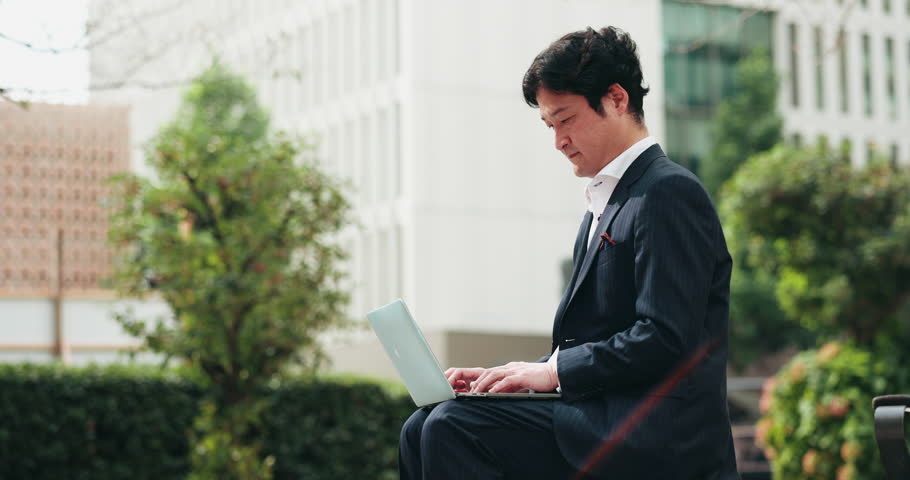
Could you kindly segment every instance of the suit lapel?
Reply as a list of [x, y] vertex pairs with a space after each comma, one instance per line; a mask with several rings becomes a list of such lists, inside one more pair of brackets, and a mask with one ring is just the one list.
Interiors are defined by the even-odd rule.
[[[571, 294], [568, 292], [574, 292], [574, 286], [577, 280], [582, 262], [586, 254], [587, 237], [593, 220], [593, 214], [588, 210], [583, 218], [577, 234], [573, 255], [573, 270], [572, 275], [565, 293], [558, 306], [553, 328], [553, 339], [556, 339], [560, 328], [561, 322]], [[552, 347], [554, 350], [557, 345], [554, 343]]]
[[579, 274], [584, 259], [589, 248], [587, 245], [587, 239], [593, 219], [593, 213], [587, 211], [586, 213], [576, 239], [575, 254], [575, 258], [572, 275], [569, 285], [573, 286], [573, 292], [574, 290], [574, 286]]
[[566, 306], [571, 302], [588, 272], [592, 263], [598, 252], [601, 241], [600, 236], [608, 230], [616, 216], [629, 197], [629, 189], [638, 179], [656, 158], [664, 155], [659, 145], [655, 144], [640, 154], [621, 178], [613, 192], [608, 203], [600, 217], [596, 230], [589, 243], [580, 269], [574, 277], [573, 289]]
[[601, 240], [600, 236], [605, 233], [628, 197], [628, 188], [624, 187], [620, 191], [619, 184], [611, 196], [610, 200], [601, 215], [594, 234], [591, 239], [579, 271], [574, 283], [572, 294], [569, 301], [573, 298], [583, 280], [587, 274], [599, 249]]

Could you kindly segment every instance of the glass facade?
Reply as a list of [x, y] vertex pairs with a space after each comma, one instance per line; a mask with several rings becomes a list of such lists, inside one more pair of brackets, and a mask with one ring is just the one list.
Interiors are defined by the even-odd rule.
[[763, 12], [749, 16], [743, 21], [742, 9], [725, 6], [703, 4], [674, 0], [663, 0], [663, 13], [665, 89], [666, 146], [669, 157], [698, 173], [700, 163], [708, 154], [711, 144], [710, 124], [718, 104], [735, 92], [735, 69], [737, 62], [756, 48], [772, 49], [771, 15]]

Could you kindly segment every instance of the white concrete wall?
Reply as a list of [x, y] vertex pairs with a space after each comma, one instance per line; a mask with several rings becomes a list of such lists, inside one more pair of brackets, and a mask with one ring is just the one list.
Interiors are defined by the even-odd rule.
[[[127, 360], [129, 351], [133, 351], [138, 344], [137, 340], [123, 332], [114, 319], [113, 314], [131, 309], [141, 318], [152, 319], [168, 315], [168, 307], [161, 302], [153, 300], [142, 302], [130, 301], [77, 299], [65, 299], [62, 305], [62, 339], [65, 361], [71, 364], [102, 363]], [[55, 340], [53, 303], [50, 299], [25, 298], [21, 299], [0, 299], [0, 361], [26, 361], [43, 363], [55, 360], [53, 349]], [[146, 353], [136, 355], [138, 360], [146, 362], [156, 360], [156, 356]]]
[[406, 22], [405, 63], [407, 106], [412, 122], [407, 130], [408, 161], [414, 173], [413, 213], [416, 227], [413, 239], [415, 313], [428, 328], [500, 332], [520, 332], [549, 334], [563, 281], [559, 263], [569, 256], [585, 208], [583, 190], [586, 180], [575, 178], [566, 159], [554, 148], [552, 135], [539, 119], [539, 112], [525, 105], [520, 88], [523, 75], [535, 56], [557, 38], [570, 31], [614, 25], [627, 30], [638, 43], [646, 80], [653, 89], [645, 99], [645, 117], [652, 134], [661, 140], [664, 130], [662, 110], [663, 78], [659, 0], [633, 3], [589, 1], [515, 1], [411, 2]]
[[[820, 135], [827, 135], [832, 146], [837, 148], [843, 138], [851, 139], [853, 146], [852, 161], [856, 166], [866, 163], [866, 142], [874, 142], [882, 155], [890, 156], [890, 146], [896, 142], [899, 147], [899, 158], [902, 163], [910, 163], [910, 82], [910, 15], [904, 1], [891, 0], [891, 13], [885, 13], [881, 0], [868, 0], [868, 7], [862, 7], [860, 2], [826, 0], [818, 2], [782, 2], [774, 25], [775, 62], [781, 77], [780, 104], [788, 136], [798, 132], [806, 143], [814, 143]], [[788, 27], [793, 22], [798, 28], [800, 65], [799, 70], [800, 104], [795, 108], [790, 101], [789, 56]], [[815, 100], [815, 66], [813, 28], [818, 25], [822, 27], [825, 51], [822, 61], [824, 70], [824, 109], [818, 110]], [[849, 112], [841, 113], [837, 35], [842, 26], [847, 35]], [[893, 39], [896, 88], [897, 118], [893, 120], [889, 115], [885, 75], [885, 37]], [[867, 117], [864, 109], [862, 34], [868, 34], [871, 40], [873, 116]]]

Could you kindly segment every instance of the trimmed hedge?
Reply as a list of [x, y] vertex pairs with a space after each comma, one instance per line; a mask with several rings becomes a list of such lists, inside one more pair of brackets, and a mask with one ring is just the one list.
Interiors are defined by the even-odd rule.
[[[83, 369], [29, 365], [0, 365], [0, 479], [156, 479], [182, 478], [189, 472], [189, 446], [186, 438], [198, 410], [202, 388], [172, 373], [146, 367], [92, 367]], [[372, 381], [351, 378], [288, 381], [269, 389], [272, 404], [265, 419], [266, 450], [275, 456], [274, 479], [321, 480], [346, 478], [397, 479], [397, 449], [400, 426], [415, 407], [405, 392]]]

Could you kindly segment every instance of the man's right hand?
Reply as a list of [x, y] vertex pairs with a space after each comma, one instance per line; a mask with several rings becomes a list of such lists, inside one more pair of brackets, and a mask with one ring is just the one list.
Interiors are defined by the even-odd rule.
[[475, 367], [477, 368], [450, 368], [446, 370], [445, 374], [452, 388], [457, 392], [464, 392], [469, 391], [471, 387], [471, 383], [478, 379], [486, 370], [485, 368]]

